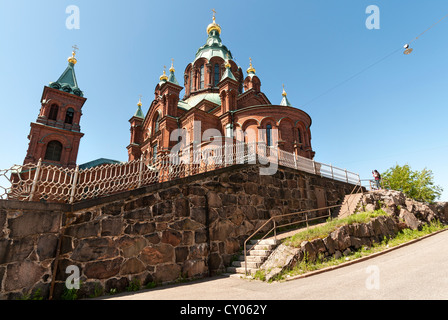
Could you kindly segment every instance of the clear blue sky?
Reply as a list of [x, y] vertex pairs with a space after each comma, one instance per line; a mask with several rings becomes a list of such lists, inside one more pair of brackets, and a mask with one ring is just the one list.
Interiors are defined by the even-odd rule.
[[[206, 40], [206, 27], [211, 21], [211, 8], [217, 11], [216, 21], [222, 26], [221, 40], [231, 51], [237, 63], [246, 71], [250, 56], [262, 82], [262, 89], [273, 104], [280, 102], [283, 82], [291, 103], [312, 116], [312, 144], [316, 154], [316, 160], [360, 173], [363, 179], [370, 179], [373, 168], [382, 172], [396, 164], [408, 164], [415, 170], [432, 169], [436, 183], [445, 189], [441, 200], [448, 201], [448, 171], [446, 167], [448, 155], [448, 82], [447, 43], [448, 18], [411, 44], [414, 52], [408, 56], [398, 52], [347, 82], [343, 82], [412, 40], [448, 13], [448, 2], [444, 0], [351, 0], [261, 1], [257, 0], [199, 1], [172, 0], [158, 1], [139, 0], [121, 1], [30, 0], [12, 1], [0, 0], [0, 92], [1, 96], [0, 137], [0, 169], [22, 163], [28, 146], [29, 123], [37, 119], [43, 87], [56, 80], [66, 68], [72, 45], [78, 45], [76, 72], [79, 85], [88, 100], [83, 109], [81, 128], [85, 135], [81, 142], [78, 158], [80, 164], [102, 157], [126, 161], [130, 136], [128, 119], [135, 113], [139, 94], [143, 96], [143, 112], [148, 110], [159, 76], [174, 57], [177, 79], [183, 84], [183, 70]], [[380, 10], [380, 30], [366, 29], [366, 7], [376, 4]], [[66, 28], [66, 7], [75, 4], [80, 8], [80, 30]]]

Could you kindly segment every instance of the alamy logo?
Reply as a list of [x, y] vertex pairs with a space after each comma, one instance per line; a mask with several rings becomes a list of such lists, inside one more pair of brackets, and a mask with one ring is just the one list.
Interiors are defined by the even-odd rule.
[[369, 290], [379, 290], [380, 286], [380, 271], [378, 266], [374, 265], [371, 265], [366, 268], [366, 273], [369, 274], [365, 282], [366, 289]]
[[78, 6], [74, 5], [68, 5], [66, 9], [66, 14], [70, 14], [69, 15], [66, 19], [66, 28], [70, 30], [75, 29], [80, 29], [80, 11]]
[[70, 274], [67, 278], [65, 282], [66, 288], [70, 290], [71, 289], [79, 289], [80, 287], [80, 272], [79, 267], [78, 267], [74, 265], [70, 265], [66, 268], [65, 272], [66, 274]]
[[366, 14], [370, 14], [367, 18], [365, 24], [367, 29], [371, 30], [376, 29], [380, 29], [380, 10], [378, 6], [374, 5], [371, 5], [366, 8]]

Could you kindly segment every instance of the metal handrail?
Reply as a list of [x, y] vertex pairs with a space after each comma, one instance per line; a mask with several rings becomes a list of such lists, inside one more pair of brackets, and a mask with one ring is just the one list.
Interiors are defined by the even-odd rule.
[[[380, 183], [381, 187], [390, 189], [390, 181], [387, 179], [380, 179]], [[374, 179], [362, 179], [359, 181], [367, 181], [369, 182], [369, 186], [370, 190], [371, 191], [375, 190], [374, 185]]]
[[[269, 223], [273, 221], [274, 225], [264, 236], [257, 241], [258, 242], [252, 246], [254, 247], [269, 234], [274, 230], [274, 240], [277, 240], [277, 236], [276, 231], [277, 228], [305, 222], [307, 223], [307, 228], [309, 227], [308, 222], [311, 221], [331, 217], [330, 209], [340, 207], [342, 206], [342, 204], [338, 205], [331, 206], [315, 209], [306, 210], [298, 212], [274, 216], [269, 219], [262, 225], [250, 236], [245, 240], [244, 245], [244, 251], [245, 273], [247, 277], [247, 242], [259, 232], [263, 228]], [[281, 225], [276, 225], [276, 219], [294, 215], [305, 214], [305, 219]], [[329, 214], [313, 218], [308, 219], [308, 213], [316, 211], [321, 211], [323, 210], [329, 210]]]
[[[339, 207], [342, 207], [343, 203], [339, 205], [329, 206], [321, 208], [306, 210], [287, 214], [279, 215], [270, 218], [245, 240], [243, 249], [244, 251], [245, 275], [247, 276], [247, 242], [252, 238], [263, 228], [269, 223], [273, 221], [274, 226], [261, 238], [252, 246], [254, 247], [269, 234], [274, 230], [274, 239], [276, 242], [277, 238], [276, 230], [278, 227], [282, 227], [305, 222], [306, 222], [307, 226], [307, 230], [309, 226], [307, 222], [328, 217], [331, 217], [330, 209]], [[294, 215], [304, 214], [305, 212], [305, 220], [296, 221], [278, 226], [276, 224], [276, 219]], [[314, 218], [308, 219], [308, 213], [323, 210], [328, 210], [330, 214]], [[364, 193], [362, 183], [360, 179], [358, 184], [356, 184], [349, 195], [350, 196], [355, 193], [359, 192]], [[349, 202], [347, 205], [350, 206]]]

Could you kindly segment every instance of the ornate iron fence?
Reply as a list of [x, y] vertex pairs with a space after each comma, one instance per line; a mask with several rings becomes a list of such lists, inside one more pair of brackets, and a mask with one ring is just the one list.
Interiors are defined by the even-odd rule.
[[40, 201], [72, 203], [134, 189], [144, 186], [198, 174], [237, 164], [249, 163], [276, 164], [337, 180], [355, 184], [359, 184], [360, 178], [358, 174], [342, 169], [318, 162], [272, 147], [268, 147], [260, 143], [238, 143], [219, 146], [209, 143], [175, 152], [161, 153], [154, 159], [142, 159], [116, 164], [106, 164], [86, 169], [74, 168], [66, 168], [45, 164], [41, 160], [36, 164], [16, 165], [9, 169], [0, 170], [0, 199], [12, 199], [24, 201]]

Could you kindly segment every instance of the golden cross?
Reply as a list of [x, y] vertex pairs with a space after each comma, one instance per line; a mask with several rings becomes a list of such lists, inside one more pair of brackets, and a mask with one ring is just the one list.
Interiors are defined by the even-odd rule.
[[74, 54], [75, 52], [76, 54], [77, 49], [78, 51], [79, 49], [76, 44], [72, 46]]
[[216, 12], [215, 9], [212, 9], [213, 15], [213, 20], [215, 20], [215, 16]]

